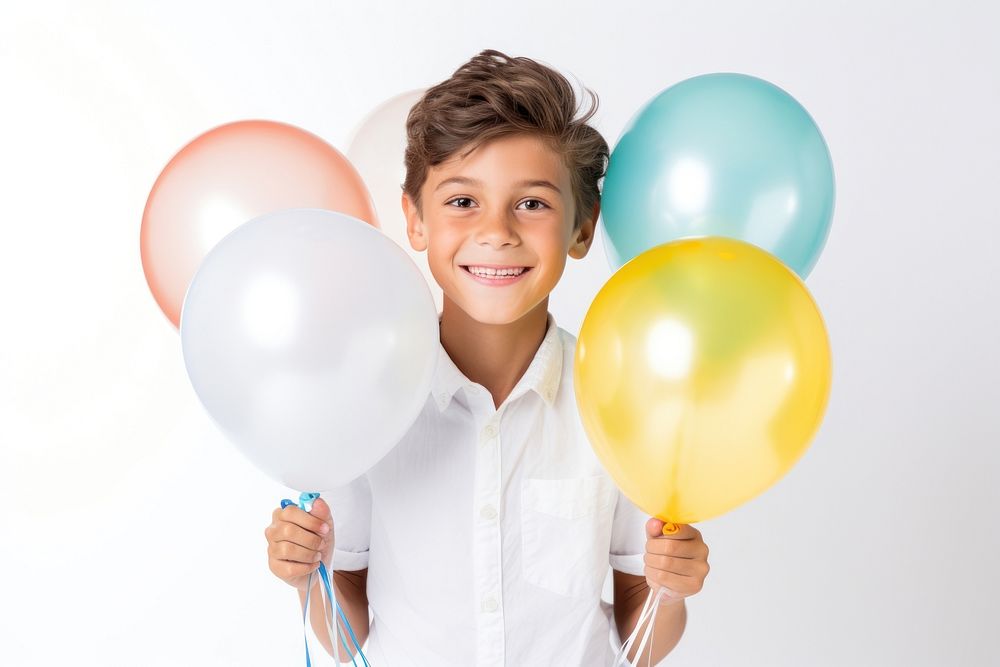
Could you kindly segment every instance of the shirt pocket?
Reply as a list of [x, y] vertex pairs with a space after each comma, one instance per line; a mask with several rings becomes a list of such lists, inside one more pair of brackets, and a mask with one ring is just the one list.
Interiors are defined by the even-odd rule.
[[522, 567], [525, 580], [531, 584], [559, 594], [577, 597], [599, 594], [609, 566], [611, 527], [616, 495], [614, 485], [608, 476], [561, 479], [523, 479], [521, 491], [522, 550]]

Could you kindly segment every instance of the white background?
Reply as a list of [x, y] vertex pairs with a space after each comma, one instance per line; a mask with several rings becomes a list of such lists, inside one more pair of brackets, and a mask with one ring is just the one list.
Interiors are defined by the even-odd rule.
[[[734, 70], [766, 78], [791, 92], [816, 118], [832, 150], [838, 186], [833, 232], [807, 284], [823, 311], [834, 347], [834, 385], [825, 424], [801, 463], [771, 491], [730, 514], [699, 526], [713, 552], [706, 589], [690, 600], [687, 632], [666, 665], [996, 665], [1000, 486], [998, 272], [1000, 160], [1000, 14], [991, 3], [731, 1], [437, 3], [433, 9], [414, 2], [242, 2], [5, 3], [0, 11], [0, 564], [0, 663], [7, 665], [304, 665], [297, 596], [267, 571], [263, 530], [284, 490], [255, 470], [215, 431], [187, 383], [176, 332], [156, 307], [143, 278], [137, 243], [142, 210], [153, 181], [176, 150], [207, 129], [238, 119], [266, 118], [300, 125], [342, 149], [353, 128], [375, 105], [398, 93], [438, 82], [483, 47], [533, 57], [576, 77], [602, 97], [596, 124], [612, 145], [632, 113], [658, 91], [691, 75]], [[588, 258], [570, 265], [550, 307], [560, 325], [576, 334], [589, 301], [610, 274], [599, 239]]]

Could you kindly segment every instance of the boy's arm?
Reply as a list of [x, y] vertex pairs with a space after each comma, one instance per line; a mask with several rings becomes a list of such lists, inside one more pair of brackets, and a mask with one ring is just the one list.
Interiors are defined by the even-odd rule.
[[[336, 597], [355, 634], [360, 645], [364, 645], [369, 633], [369, 611], [366, 585], [368, 572], [367, 568], [356, 571], [333, 571], [331, 584], [335, 590]], [[327, 615], [335, 613], [330, 605], [324, 613], [321, 592], [322, 583], [317, 570], [310, 600], [310, 621], [314, 633], [329, 654], [333, 656], [334, 652], [327, 628]], [[342, 635], [351, 651], [351, 655], [346, 655], [342, 646], [337, 647], [338, 661], [347, 663], [356, 652], [347, 630], [342, 627]], [[300, 604], [304, 607], [305, 601], [305, 591], [299, 591]]]
[[[622, 643], [634, 630], [649, 592], [649, 587], [645, 577], [613, 570], [614, 596], [614, 618]], [[648, 642], [642, 653], [642, 662], [649, 660], [651, 664], [658, 664], [678, 643], [683, 633], [686, 622], [686, 607], [683, 598], [670, 604], [661, 604], [657, 614], [652, 640]], [[632, 662], [639, 642], [635, 641], [627, 657]], [[648, 620], [638, 632], [638, 638], [642, 636]]]

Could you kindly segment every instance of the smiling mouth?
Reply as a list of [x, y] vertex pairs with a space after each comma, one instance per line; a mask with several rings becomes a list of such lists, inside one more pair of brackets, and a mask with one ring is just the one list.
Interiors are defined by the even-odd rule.
[[520, 276], [529, 271], [533, 267], [515, 266], [493, 266], [471, 265], [461, 265], [461, 268], [467, 272], [477, 277], [497, 280], [513, 278]]
[[498, 287], [511, 285], [520, 281], [533, 267], [515, 266], [492, 266], [470, 265], [460, 265], [463, 270], [470, 275], [471, 279], [483, 285]]

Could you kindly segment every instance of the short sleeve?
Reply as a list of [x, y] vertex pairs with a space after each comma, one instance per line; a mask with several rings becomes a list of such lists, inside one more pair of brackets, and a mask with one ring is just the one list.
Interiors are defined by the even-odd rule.
[[610, 564], [613, 569], [624, 573], [642, 576], [644, 572], [644, 559], [646, 538], [645, 525], [649, 517], [629, 500], [619, 489], [614, 513], [609, 560]]
[[334, 550], [331, 569], [351, 571], [364, 569], [368, 567], [372, 509], [370, 485], [366, 474], [347, 484], [325, 492], [321, 495], [330, 507], [334, 526]]

